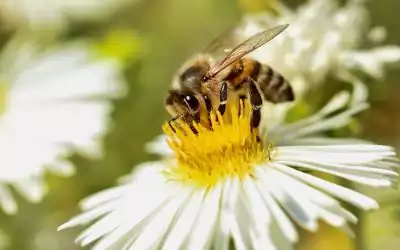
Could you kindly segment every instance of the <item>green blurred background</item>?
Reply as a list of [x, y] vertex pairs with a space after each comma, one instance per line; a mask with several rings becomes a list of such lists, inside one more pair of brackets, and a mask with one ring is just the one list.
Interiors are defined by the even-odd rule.
[[[145, 153], [144, 145], [161, 132], [161, 125], [168, 117], [163, 106], [163, 99], [174, 72], [186, 59], [203, 48], [214, 37], [230, 25], [238, 22], [244, 13], [262, 10], [269, 7], [268, 0], [190, 0], [142, 0], [131, 4], [112, 15], [101, 20], [86, 22], [72, 22], [62, 34], [56, 38], [50, 36], [46, 41], [50, 43], [61, 43], [78, 38], [102, 40], [98, 48], [100, 53], [117, 53], [126, 61], [124, 73], [128, 86], [128, 94], [120, 100], [114, 100], [113, 122], [103, 141], [104, 157], [98, 160], [91, 159], [77, 153], [68, 156], [76, 167], [76, 174], [69, 178], [58, 177], [48, 174], [49, 193], [40, 204], [31, 204], [18, 196], [18, 202], [20, 209], [16, 215], [9, 216], [0, 211], [0, 249], [26, 250], [47, 249], [73, 250], [81, 248], [74, 244], [74, 239], [81, 229], [71, 229], [57, 233], [55, 228], [80, 211], [77, 204], [83, 197], [114, 185], [119, 177], [130, 172], [135, 164], [152, 159], [151, 155]], [[317, 235], [304, 233], [298, 249], [400, 249], [400, 194], [398, 190], [374, 190], [356, 186], [379, 200], [382, 206], [381, 210], [363, 214], [357, 213], [362, 219], [355, 229], [358, 236], [354, 244], [343, 235], [325, 225]], [[385, 82], [369, 82], [371, 108], [359, 116], [359, 125], [356, 130], [348, 128], [338, 132], [343, 134], [354, 132], [361, 137], [378, 143], [392, 145], [400, 151], [400, 71], [393, 68], [388, 70]], [[381, 0], [367, 2], [373, 24], [385, 26], [388, 32], [387, 44], [400, 44], [400, 22], [398, 16], [400, 1], [394, 0]], [[317, 91], [310, 93], [308, 113], [314, 111], [337, 90], [344, 86], [333, 81], [326, 85], [323, 94], [316, 96]], [[132, 44], [120, 44], [112, 39], [114, 32], [133, 35]], [[11, 28], [3, 28], [1, 32], [0, 40], [3, 44], [16, 32]], [[290, 6], [297, 6], [304, 1], [297, 0], [283, 1]]]

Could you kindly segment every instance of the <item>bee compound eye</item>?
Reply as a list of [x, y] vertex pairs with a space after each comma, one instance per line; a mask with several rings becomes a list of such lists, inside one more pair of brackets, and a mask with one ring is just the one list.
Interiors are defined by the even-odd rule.
[[191, 110], [197, 110], [199, 106], [199, 102], [195, 96], [191, 95], [185, 95], [184, 98], [185, 101]]

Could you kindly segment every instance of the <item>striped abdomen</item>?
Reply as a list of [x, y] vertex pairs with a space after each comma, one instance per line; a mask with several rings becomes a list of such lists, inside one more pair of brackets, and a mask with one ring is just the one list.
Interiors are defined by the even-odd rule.
[[230, 71], [225, 80], [229, 81], [234, 90], [238, 90], [243, 89], [247, 82], [249, 77], [255, 81], [260, 91], [263, 95], [266, 100], [273, 103], [286, 102], [294, 100], [294, 94], [291, 86], [285, 78], [279, 73], [275, 71], [270, 67], [257, 61], [250, 58], [241, 58], [235, 63], [231, 66]]
[[260, 90], [264, 95], [265, 99], [273, 103], [286, 102], [294, 100], [294, 95], [293, 90], [291, 86], [287, 80], [279, 73], [273, 70], [270, 66], [256, 62], [256, 63], [260, 64], [261, 68], [258, 77], [256, 81]]

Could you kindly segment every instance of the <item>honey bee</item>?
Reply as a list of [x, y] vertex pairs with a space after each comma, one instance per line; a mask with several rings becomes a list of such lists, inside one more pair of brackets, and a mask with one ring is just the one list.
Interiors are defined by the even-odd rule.
[[[243, 99], [248, 98], [252, 106], [251, 127], [256, 129], [259, 125], [261, 120], [261, 107], [264, 100], [274, 103], [286, 102], [294, 100], [294, 94], [291, 86], [285, 78], [279, 73], [275, 71], [269, 66], [249, 57], [245, 56], [271, 40], [285, 30], [288, 25], [280, 25], [261, 32], [252, 36], [232, 49], [225, 51], [221, 59], [216, 61], [210, 52], [206, 52], [198, 55], [184, 64], [173, 79], [172, 86], [165, 100], [165, 106], [167, 110], [173, 117], [170, 122], [181, 119], [190, 124], [194, 121], [204, 123], [209, 122], [209, 112], [213, 109], [217, 109], [221, 114], [225, 113], [229, 95], [229, 101], [238, 101], [238, 98]], [[209, 47], [218, 48], [218, 44], [223, 44], [226, 37], [222, 36], [215, 40]]]

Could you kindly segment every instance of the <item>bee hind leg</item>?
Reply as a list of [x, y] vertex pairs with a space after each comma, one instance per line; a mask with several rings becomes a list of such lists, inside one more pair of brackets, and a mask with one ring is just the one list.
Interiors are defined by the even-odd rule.
[[261, 117], [261, 106], [263, 102], [260, 92], [257, 87], [256, 84], [253, 79], [249, 78], [248, 80], [249, 86], [249, 90], [250, 102], [252, 106], [252, 113], [251, 120], [250, 124], [252, 128], [256, 128], [260, 125]]
[[226, 81], [224, 81], [221, 83], [220, 94], [220, 103], [218, 109], [219, 113], [222, 115], [224, 114], [226, 110], [226, 106], [228, 95], [228, 86]]

